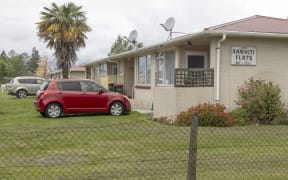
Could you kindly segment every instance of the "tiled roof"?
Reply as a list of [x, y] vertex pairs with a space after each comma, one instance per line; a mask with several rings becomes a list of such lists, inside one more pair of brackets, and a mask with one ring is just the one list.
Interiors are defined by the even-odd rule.
[[227, 31], [248, 32], [256, 32], [269, 33], [273, 33], [288, 34], [288, 19], [284, 19], [271, 17], [255, 15], [256, 16], [253, 16], [235, 21], [210, 27], [204, 29], [204, 31], [208, 30]]

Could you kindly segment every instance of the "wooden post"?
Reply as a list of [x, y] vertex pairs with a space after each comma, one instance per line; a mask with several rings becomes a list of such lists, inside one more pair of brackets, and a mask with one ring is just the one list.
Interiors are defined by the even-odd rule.
[[190, 136], [190, 140], [189, 155], [188, 166], [187, 171], [187, 180], [196, 180], [196, 169], [197, 151], [197, 144], [198, 126], [198, 117], [197, 113], [194, 112], [192, 116], [192, 120]]

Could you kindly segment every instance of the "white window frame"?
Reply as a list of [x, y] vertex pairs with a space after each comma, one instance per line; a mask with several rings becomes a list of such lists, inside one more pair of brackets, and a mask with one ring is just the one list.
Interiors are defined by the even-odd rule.
[[[156, 56], [157, 66], [156, 65], [158, 74], [157, 81], [157, 86], [168, 87], [174, 87], [174, 84], [176, 83], [168, 84], [158, 83], [159, 73], [159, 60], [162, 59], [164, 64], [163, 63], [164, 69], [166, 66], [166, 61], [165, 56], [166, 52], [174, 51], [175, 55], [174, 64], [174, 74], [175, 72], [176, 56], [176, 51], [174, 50], [169, 50], [167, 51], [159, 52], [157, 58]], [[166, 77], [166, 70], [165, 68], [164, 70], [163, 77]], [[174, 80], [175, 82], [175, 79], [173, 76]], [[165, 78], [164, 80], [166, 80]]]
[[194, 56], [204, 56], [204, 68], [208, 68], [208, 53], [204, 51], [186, 51], [185, 56], [185, 68], [188, 68], [188, 57], [189, 55]]
[[[147, 55], [138, 56], [137, 61], [137, 84], [139, 85], [150, 86], [151, 84], [151, 70], [152, 60], [152, 56], [151, 54], [147, 54]], [[145, 71], [145, 83], [143, 84], [144, 83], [139, 83], [139, 61], [141, 57], [145, 57], [145, 64], [146, 62]], [[149, 66], [150, 70], [150, 80], [148, 84], [147, 82], [147, 60], [148, 58], [146, 57], [150, 56], [150, 68]]]

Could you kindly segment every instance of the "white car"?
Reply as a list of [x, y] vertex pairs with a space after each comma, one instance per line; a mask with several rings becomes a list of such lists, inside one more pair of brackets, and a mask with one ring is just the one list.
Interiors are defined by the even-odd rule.
[[44, 79], [39, 77], [29, 76], [22, 76], [11, 79], [11, 80], [8, 86], [8, 94], [11, 95], [15, 95], [19, 98], [26, 98], [26, 96], [31, 95], [36, 95], [37, 91], [39, 90], [41, 85], [44, 81]]

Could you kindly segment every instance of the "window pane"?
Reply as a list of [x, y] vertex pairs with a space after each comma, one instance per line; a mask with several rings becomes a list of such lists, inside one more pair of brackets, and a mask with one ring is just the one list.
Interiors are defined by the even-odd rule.
[[101, 64], [100, 69], [100, 75], [103, 76], [107, 76], [107, 64]]
[[165, 59], [162, 58], [158, 59], [158, 84], [164, 84], [164, 60]]
[[99, 66], [96, 66], [94, 69], [94, 77], [96, 80], [99, 76]]
[[62, 84], [62, 88], [63, 90], [74, 91], [81, 91], [80, 83], [78, 82], [63, 82]]
[[146, 84], [150, 84], [151, 78], [151, 55], [149, 55], [147, 56], [146, 67]]
[[148, 56], [143, 56], [139, 57], [138, 62], [138, 83], [141, 84], [150, 84], [151, 74], [151, 55], [146, 55]]
[[117, 75], [117, 65], [112, 65], [112, 75]]
[[174, 84], [174, 77], [175, 61], [175, 52], [173, 51], [169, 51], [171, 52], [166, 52], [165, 55], [165, 84], [170, 84], [168, 85]]
[[188, 68], [204, 68], [204, 56], [198, 55], [188, 55]]
[[145, 79], [146, 63], [146, 57], [144, 56], [140, 57], [139, 56], [138, 65], [138, 83], [141, 84], [145, 84]]
[[89, 81], [87, 82], [80, 82], [82, 91], [83, 91], [98, 92], [99, 90], [99, 88], [96, 84]]

